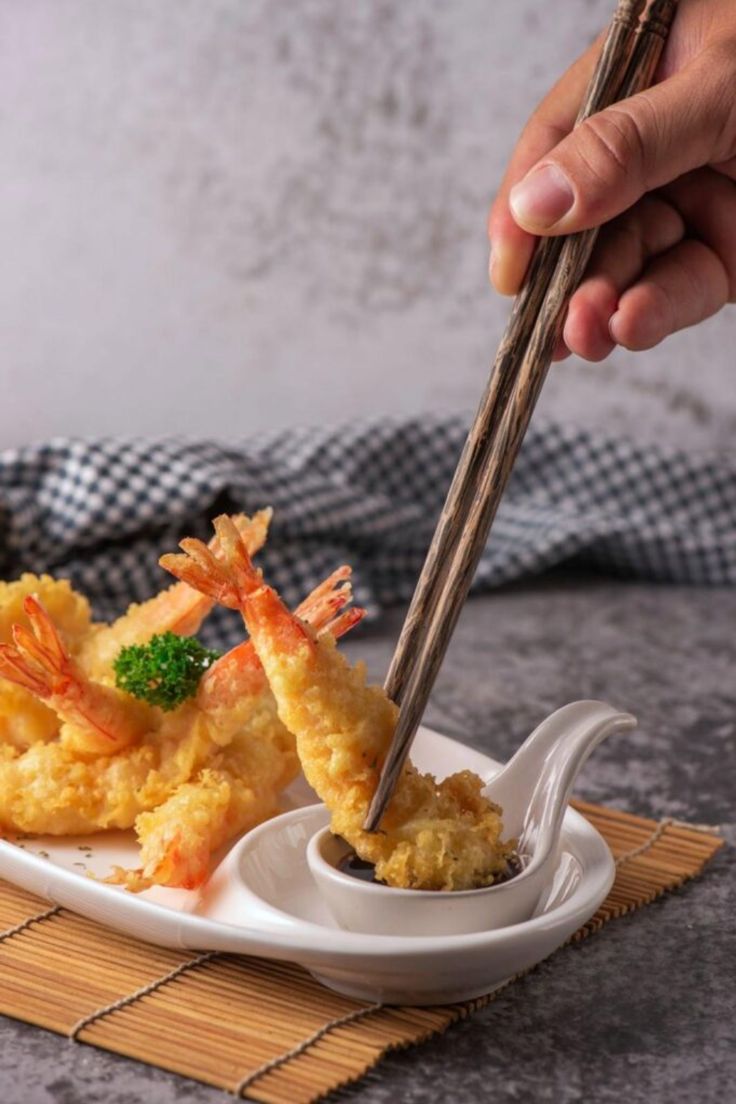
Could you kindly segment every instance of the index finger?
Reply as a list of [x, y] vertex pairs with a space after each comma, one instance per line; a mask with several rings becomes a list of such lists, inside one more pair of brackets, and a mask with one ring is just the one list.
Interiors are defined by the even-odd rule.
[[515, 295], [520, 288], [537, 239], [518, 225], [512, 216], [509, 205], [509, 194], [513, 186], [521, 180], [532, 166], [560, 142], [573, 128], [587, 86], [599, 54], [603, 39], [602, 34], [570, 67], [537, 107], [524, 128], [511, 156], [508, 166], [489, 214], [488, 231], [491, 242], [490, 278], [496, 290], [505, 295]]

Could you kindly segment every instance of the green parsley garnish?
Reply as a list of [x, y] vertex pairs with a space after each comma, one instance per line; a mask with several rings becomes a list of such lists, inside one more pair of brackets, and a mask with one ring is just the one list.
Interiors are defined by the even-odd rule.
[[195, 694], [201, 677], [219, 656], [216, 652], [207, 649], [195, 638], [181, 637], [169, 631], [162, 634], [154, 635], [147, 644], [126, 646], [121, 649], [113, 665], [117, 686], [131, 695], [169, 712]]

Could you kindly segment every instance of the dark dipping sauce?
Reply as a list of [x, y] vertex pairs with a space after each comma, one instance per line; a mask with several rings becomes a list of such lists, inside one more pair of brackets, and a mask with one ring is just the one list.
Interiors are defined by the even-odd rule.
[[[363, 860], [353, 851], [349, 851], [337, 864], [337, 869], [341, 872], [363, 881], [380, 885], [386, 885], [386, 883], [379, 880], [375, 877], [375, 865]], [[506, 873], [498, 876], [492, 884], [497, 885], [509, 881], [523, 870], [524, 864], [520, 856], [514, 855], [508, 860]]]
[[359, 858], [355, 852], [351, 851], [342, 858], [338, 864], [338, 868], [341, 872], [361, 880], [382, 885], [386, 884], [375, 878], [375, 865]]

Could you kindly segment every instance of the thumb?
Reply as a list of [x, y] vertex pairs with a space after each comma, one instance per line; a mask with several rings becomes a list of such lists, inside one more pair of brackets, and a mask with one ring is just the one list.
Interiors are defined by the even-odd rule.
[[565, 234], [603, 224], [634, 204], [645, 192], [665, 184], [695, 168], [733, 156], [735, 131], [729, 83], [718, 77], [724, 70], [702, 55], [699, 61], [658, 85], [614, 105], [581, 123], [526, 174], [510, 193], [509, 202], [515, 221], [524, 229], [536, 234]]

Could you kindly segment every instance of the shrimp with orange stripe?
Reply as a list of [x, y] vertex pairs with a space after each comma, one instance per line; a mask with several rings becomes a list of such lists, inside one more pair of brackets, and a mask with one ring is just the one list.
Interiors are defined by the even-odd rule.
[[309, 625], [291, 613], [253, 565], [245, 545], [229, 518], [222, 516], [214, 522], [221, 556], [217, 559], [203, 542], [192, 539], [181, 541], [182, 554], [168, 554], [159, 561], [173, 575], [223, 605], [240, 611], [273, 693], [282, 724], [296, 736], [296, 747], [306, 778], [330, 810], [332, 831], [346, 839], [362, 859], [375, 865], [376, 877], [390, 885], [412, 888], [450, 890], [489, 885], [505, 871], [512, 844], [503, 842], [500, 810], [481, 794], [482, 780], [467, 770], [438, 783], [431, 774], [421, 774], [411, 763], [406, 763], [379, 833], [367, 833], [361, 828], [396, 724], [397, 708], [379, 687], [367, 686], [363, 666], [352, 667], [337, 650], [331, 634], [317, 635]]

